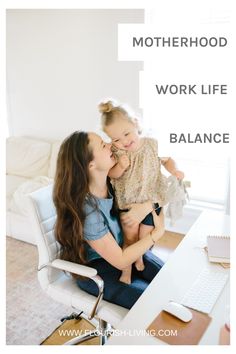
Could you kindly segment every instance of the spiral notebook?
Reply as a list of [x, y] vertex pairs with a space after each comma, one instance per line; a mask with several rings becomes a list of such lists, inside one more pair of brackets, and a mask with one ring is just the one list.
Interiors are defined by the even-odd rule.
[[208, 234], [207, 239], [208, 258], [210, 262], [226, 263], [230, 263], [230, 236], [226, 235], [209, 235]]

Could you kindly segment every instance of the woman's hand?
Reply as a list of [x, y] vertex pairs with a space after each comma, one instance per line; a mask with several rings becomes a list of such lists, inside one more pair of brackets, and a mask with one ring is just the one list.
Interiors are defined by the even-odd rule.
[[153, 210], [152, 203], [149, 201], [142, 203], [137, 203], [126, 206], [125, 208], [130, 209], [128, 212], [121, 213], [120, 218], [122, 222], [123, 223], [127, 226], [131, 227], [135, 225], [140, 224], [143, 219]]
[[163, 212], [162, 210], [158, 217], [155, 211], [153, 211], [152, 214], [153, 215], [154, 227], [153, 231], [151, 231], [151, 236], [153, 240], [153, 241], [157, 242], [163, 235], [165, 231], [164, 222], [164, 217]]

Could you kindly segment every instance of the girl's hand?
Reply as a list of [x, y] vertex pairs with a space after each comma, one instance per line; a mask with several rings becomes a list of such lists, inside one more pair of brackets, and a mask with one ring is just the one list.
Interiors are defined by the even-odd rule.
[[131, 227], [135, 225], [140, 224], [143, 219], [153, 210], [151, 202], [145, 202], [143, 203], [136, 203], [129, 205], [128, 205], [124, 208], [131, 209], [127, 212], [121, 213], [120, 218], [122, 222], [126, 225]]
[[183, 172], [179, 170], [175, 170], [172, 174], [174, 176], [179, 180], [182, 180], [184, 177], [184, 173]]
[[154, 210], [152, 213], [152, 214], [153, 215], [154, 227], [153, 231], [151, 231], [151, 235], [152, 239], [156, 242], [162, 237], [165, 231], [164, 222], [164, 216], [162, 211], [158, 216]]
[[124, 154], [125, 155], [120, 156], [118, 162], [121, 168], [125, 170], [126, 169], [128, 168], [130, 164], [128, 156]]

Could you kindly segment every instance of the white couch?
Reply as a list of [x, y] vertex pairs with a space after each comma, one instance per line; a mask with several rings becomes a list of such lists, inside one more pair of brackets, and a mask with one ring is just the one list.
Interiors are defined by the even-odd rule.
[[7, 139], [6, 146], [6, 216], [7, 218], [6, 223], [7, 235], [23, 241], [36, 244], [29, 217], [28, 206], [29, 201], [28, 200], [27, 194], [53, 182], [53, 180], [55, 173], [57, 156], [60, 145], [60, 141], [45, 141], [28, 137], [11, 137]]

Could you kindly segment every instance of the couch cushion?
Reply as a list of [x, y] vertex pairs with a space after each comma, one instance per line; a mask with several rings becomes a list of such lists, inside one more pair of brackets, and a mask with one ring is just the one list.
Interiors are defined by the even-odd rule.
[[57, 158], [59, 150], [61, 143], [60, 141], [57, 141], [52, 144], [51, 156], [49, 164], [48, 177], [50, 178], [54, 178], [55, 176], [56, 168]]
[[12, 197], [16, 189], [23, 183], [29, 180], [28, 179], [28, 178], [18, 176], [10, 175], [6, 175], [6, 210], [9, 210], [10, 208]]
[[29, 203], [28, 194], [39, 189], [52, 183], [53, 183], [53, 180], [45, 176], [39, 176], [25, 182], [18, 187], [15, 191], [13, 195], [13, 197], [10, 204], [10, 208], [13, 212], [24, 215], [28, 215], [29, 207], [30, 207]]
[[47, 142], [30, 138], [22, 137], [11, 137], [7, 139], [6, 154], [6, 164], [7, 174], [8, 174], [26, 177], [33, 177], [41, 175], [47, 175], [48, 171], [49, 161], [51, 150], [51, 144]]
[[23, 183], [29, 180], [28, 178], [24, 177], [17, 176], [13, 175], [6, 175], [6, 195], [7, 197], [11, 197], [17, 188]]
[[29, 180], [28, 179], [28, 178], [18, 176], [10, 175], [6, 175], [6, 210], [9, 210], [10, 208], [12, 197], [16, 189], [23, 183]]

